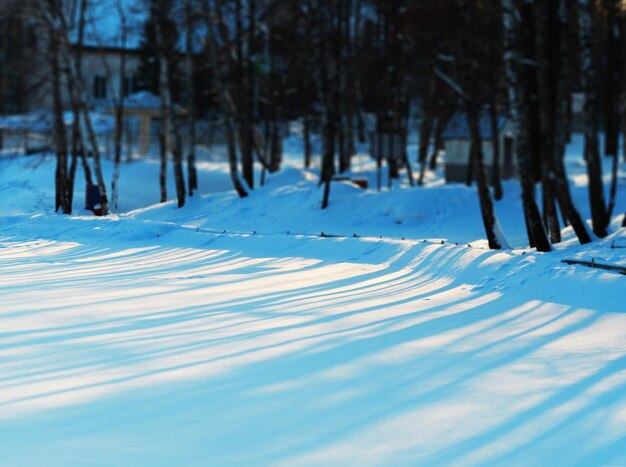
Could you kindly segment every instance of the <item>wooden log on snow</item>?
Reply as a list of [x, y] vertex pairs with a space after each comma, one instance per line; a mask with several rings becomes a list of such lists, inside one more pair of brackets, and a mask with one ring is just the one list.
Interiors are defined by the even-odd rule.
[[562, 262], [569, 265], [581, 265], [587, 267], [601, 269], [619, 273], [626, 276], [626, 266], [613, 265], [600, 263], [595, 262], [595, 260], [587, 261], [564, 259]]

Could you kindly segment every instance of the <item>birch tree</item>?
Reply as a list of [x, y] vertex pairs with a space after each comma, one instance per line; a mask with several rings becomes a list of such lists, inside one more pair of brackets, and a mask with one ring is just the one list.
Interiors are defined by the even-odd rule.
[[178, 207], [184, 207], [186, 193], [182, 165], [182, 141], [175, 115], [175, 109], [172, 97], [172, 68], [169, 61], [169, 55], [165, 52], [164, 19], [173, 12], [170, 0], [154, 0], [152, 4], [155, 19], [155, 33], [157, 50], [159, 62], [159, 90], [161, 105], [161, 122], [162, 154], [172, 153]]
[[113, 208], [118, 211], [119, 193], [119, 182], [123, 132], [124, 124], [124, 93], [126, 77], [126, 64], [127, 26], [126, 14], [121, 0], [116, 0], [116, 11], [120, 21], [120, 38], [121, 50], [118, 80], [119, 80], [118, 87], [115, 94], [115, 119], [114, 142], [114, 167], [111, 184], [111, 195]]
[[36, 0], [38, 9], [52, 36], [56, 39], [55, 43], [58, 47], [58, 54], [60, 54], [60, 62], [64, 67], [69, 84], [70, 97], [82, 117], [82, 124], [86, 134], [89, 148], [91, 150], [100, 198], [100, 212], [103, 216], [108, 214], [108, 200], [105, 181], [103, 176], [99, 148], [95, 131], [90, 116], [87, 96], [82, 78], [77, 69], [72, 55], [69, 35], [70, 31], [62, 2], [58, 0]]

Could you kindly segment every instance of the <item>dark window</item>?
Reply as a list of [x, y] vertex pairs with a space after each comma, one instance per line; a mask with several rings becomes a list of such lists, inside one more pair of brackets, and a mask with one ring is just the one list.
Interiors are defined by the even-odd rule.
[[94, 76], [93, 83], [93, 98], [99, 99], [106, 98], [107, 94], [106, 87], [106, 77], [102, 76]]
[[140, 90], [141, 88], [141, 81], [138, 75], [136, 74], [134, 74], [132, 78], [132, 86], [133, 92], [136, 92]]
[[125, 97], [135, 92], [136, 87], [135, 86], [135, 79], [132, 77], [126, 77], [124, 80], [123, 93], [124, 97]]

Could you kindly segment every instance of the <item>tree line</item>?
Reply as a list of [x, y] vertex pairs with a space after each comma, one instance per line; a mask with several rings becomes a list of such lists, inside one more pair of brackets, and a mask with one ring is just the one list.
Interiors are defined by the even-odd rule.
[[[165, 180], [169, 160], [174, 169], [178, 207], [198, 189], [194, 145], [197, 118], [209, 114], [218, 115], [226, 138], [229, 167], [234, 188], [242, 198], [255, 188], [255, 167], [261, 167], [261, 180], [282, 166], [282, 129], [287, 122], [300, 121], [303, 129], [304, 166], [311, 166], [314, 135], [322, 141], [320, 176], [323, 209], [328, 207], [333, 177], [349, 172], [358, 142], [384, 141], [384, 157], [377, 157], [378, 166], [387, 165], [391, 179], [406, 175], [412, 185], [422, 185], [428, 167], [435, 168], [443, 145], [443, 133], [452, 115], [461, 112], [467, 121], [471, 143], [468, 182], [476, 184], [485, 231], [491, 249], [507, 244], [499, 230], [493, 202], [504, 196], [498, 170], [501, 157], [498, 145], [494, 144], [494, 170], [488, 173], [483, 164], [481, 119], [488, 114], [495, 143], [498, 137], [498, 117], [507, 114], [513, 128], [516, 159], [529, 245], [545, 252], [561, 240], [561, 227], [571, 225], [581, 243], [591, 242], [591, 235], [570, 194], [564, 158], [574, 127], [573, 94], [583, 95], [582, 126], [593, 234], [605, 237], [616, 206], [620, 133], [626, 134], [624, 119], [624, 38], [626, 34], [625, 4], [617, 0], [141, 0], [135, 7], [145, 11], [139, 83], [161, 97], [161, 200], [167, 199]], [[102, 213], [109, 212], [108, 188], [102, 176], [99, 150], [89, 119], [89, 102], [81, 75], [80, 43], [90, 0], [32, 0], [47, 34], [55, 119], [57, 209], [71, 213], [74, 176], [79, 163], [98, 186]], [[115, 172], [111, 189], [114, 206], [117, 198], [123, 112], [122, 89], [112, 91], [116, 103]], [[76, 124], [68, 136], [62, 121], [61, 91], [64, 85], [70, 96]], [[418, 150], [408, 155], [407, 145], [411, 115], [420, 115]], [[122, 38], [129, 2], [116, 0]], [[603, 182], [602, 163], [611, 164], [611, 180], [607, 191]], [[176, 103], [187, 108], [185, 131], [176, 112]], [[78, 20], [68, 24], [68, 10]]]

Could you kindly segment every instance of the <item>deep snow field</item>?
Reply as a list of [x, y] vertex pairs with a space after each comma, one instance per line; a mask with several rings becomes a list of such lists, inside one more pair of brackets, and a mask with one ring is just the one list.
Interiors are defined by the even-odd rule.
[[[225, 163], [204, 161], [199, 164], [201, 192], [179, 211], [173, 201], [158, 205], [158, 163], [149, 160], [123, 164], [119, 213], [100, 219], [78, 209], [73, 217], [54, 214], [53, 156], [0, 158], [0, 466], [117, 465], [123, 466], [238, 465], [626, 465], [626, 275], [560, 263], [565, 257], [626, 265], [626, 229], [618, 228], [626, 206], [626, 167], [622, 166], [618, 205], [608, 238], [580, 247], [569, 227], [555, 253], [539, 254], [527, 248], [517, 181], [505, 182], [505, 199], [496, 203], [497, 215], [512, 249], [496, 252], [487, 250], [474, 187], [443, 184], [441, 171], [430, 173], [426, 187], [408, 188], [405, 177], [390, 190], [375, 191], [373, 164], [363, 155], [355, 160], [354, 177], [370, 179], [369, 191], [344, 183], [333, 183], [330, 208], [321, 212], [316, 170], [303, 171], [297, 140], [288, 141], [285, 168], [243, 201], [233, 194]], [[589, 219], [585, 170], [578, 137], [568, 151], [568, 167], [577, 207]], [[74, 207], [84, 203], [82, 174], [79, 169]], [[105, 160], [107, 180], [113, 166]]]

